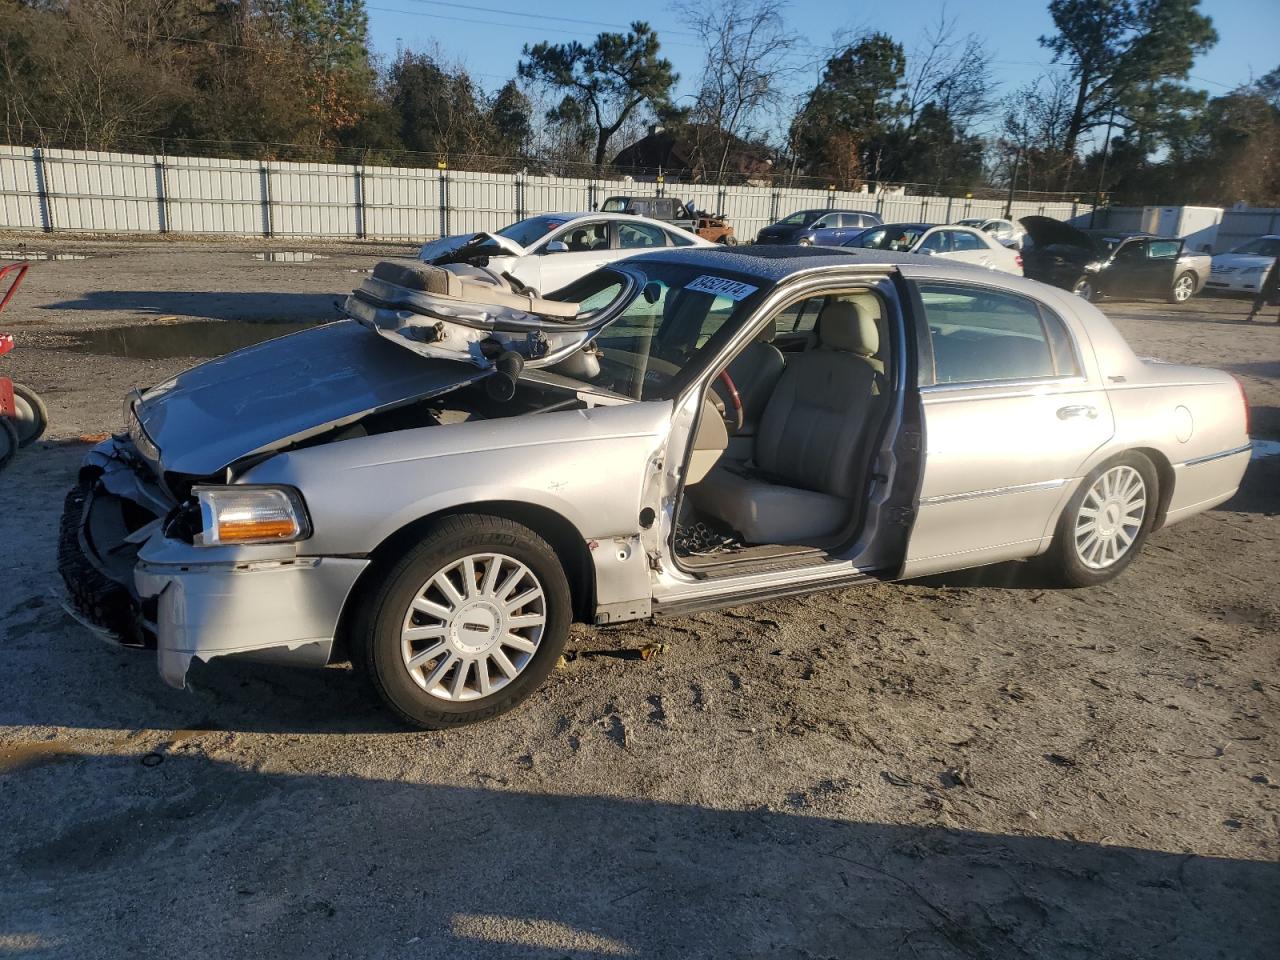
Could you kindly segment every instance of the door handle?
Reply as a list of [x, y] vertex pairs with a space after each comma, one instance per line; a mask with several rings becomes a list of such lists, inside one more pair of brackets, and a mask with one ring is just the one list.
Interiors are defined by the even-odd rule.
[[1065, 420], [1080, 417], [1085, 417], [1089, 419], [1096, 419], [1098, 415], [1097, 409], [1091, 405], [1085, 405], [1070, 405], [1062, 407], [1057, 410], [1057, 415], [1060, 420]]

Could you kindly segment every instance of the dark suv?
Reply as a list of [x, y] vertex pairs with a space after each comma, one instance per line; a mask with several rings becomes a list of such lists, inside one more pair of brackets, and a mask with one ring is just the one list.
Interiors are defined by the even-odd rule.
[[791, 244], [839, 246], [858, 232], [868, 227], [879, 225], [883, 222], [878, 215], [864, 211], [817, 209], [799, 211], [761, 230], [755, 241], [760, 244]]

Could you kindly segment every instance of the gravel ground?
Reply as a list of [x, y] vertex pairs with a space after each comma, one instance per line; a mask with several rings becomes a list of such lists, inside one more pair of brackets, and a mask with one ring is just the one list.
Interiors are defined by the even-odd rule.
[[[1153, 536], [1144, 555], [1114, 584], [1082, 592], [1043, 589], [1015, 565], [904, 584], [855, 589], [613, 629], [574, 627], [571, 659], [517, 712], [490, 724], [448, 733], [409, 733], [392, 725], [345, 667], [312, 672], [226, 662], [194, 667], [186, 694], [162, 686], [152, 656], [105, 648], [63, 615], [55, 599], [55, 520], [89, 435], [118, 428], [120, 396], [190, 364], [184, 359], [132, 359], [72, 351], [86, 331], [128, 324], [180, 329], [184, 318], [311, 319], [323, 317], [377, 255], [406, 248], [308, 245], [327, 259], [305, 263], [258, 262], [252, 253], [303, 248], [258, 242], [40, 242], [27, 245], [90, 258], [37, 264], [0, 325], [20, 338], [0, 369], [44, 393], [54, 419], [49, 438], [0, 474], [0, 954], [69, 957], [433, 957], [533, 958], [1274, 957], [1280, 940], [1280, 589], [1280, 456], [1256, 460], [1233, 502]], [[1247, 384], [1255, 436], [1280, 440], [1280, 324], [1241, 324], [1247, 303], [1199, 298], [1184, 307], [1116, 302], [1105, 307], [1141, 354], [1228, 368]], [[666, 650], [644, 661], [637, 648], [658, 641]]]

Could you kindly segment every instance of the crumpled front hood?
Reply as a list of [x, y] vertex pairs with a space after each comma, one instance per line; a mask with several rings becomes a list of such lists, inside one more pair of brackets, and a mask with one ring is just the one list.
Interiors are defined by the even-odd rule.
[[456, 361], [427, 358], [405, 350], [349, 320], [328, 324], [260, 344], [199, 365], [145, 392], [134, 409], [141, 427], [160, 452], [162, 470], [197, 476], [213, 475], [243, 457], [282, 447], [374, 412], [448, 392], [485, 376], [488, 372]]
[[445, 236], [425, 244], [419, 249], [418, 259], [431, 262], [448, 254], [453, 254], [465, 246], [473, 242], [496, 246], [508, 256], [521, 256], [526, 253], [525, 249], [511, 240], [499, 234], [482, 233]]

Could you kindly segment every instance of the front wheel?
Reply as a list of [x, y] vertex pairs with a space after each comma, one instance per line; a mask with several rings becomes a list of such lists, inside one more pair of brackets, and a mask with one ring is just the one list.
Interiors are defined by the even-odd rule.
[[1169, 294], [1169, 302], [1178, 304], [1187, 302], [1195, 293], [1195, 276], [1190, 272], [1184, 272], [1175, 279]]
[[1088, 301], [1092, 301], [1096, 299], [1096, 291], [1092, 283], [1088, 277], [1080, 277], [1073, 285], [1072, 292], [1076, 295]]
[[463, 515], [442, 519], [421, 542], [387, 570], [358, 608], [353, 639], [353, 660], [391, 709], [408, 723], [426, 729], [443, 729], [492, 718], [520, 704], [547, 677], [564, 647], [571, 618], [571, 600], [566, 576], [552, 548], [536, 532], [502, 517]]
[[1157, 474], [1150, 460], [1140, 454], [1130, 453], [1109, 461], [1096, 469], [1085, 478], [1063, 511], [1052, 546], [1045, 559], [1051, 570], [1064, 585], [1074, 587], [1091, 586], [1107, 582], [1123, 571], [1140, 551], [1153, 524], [1157, 499]]

